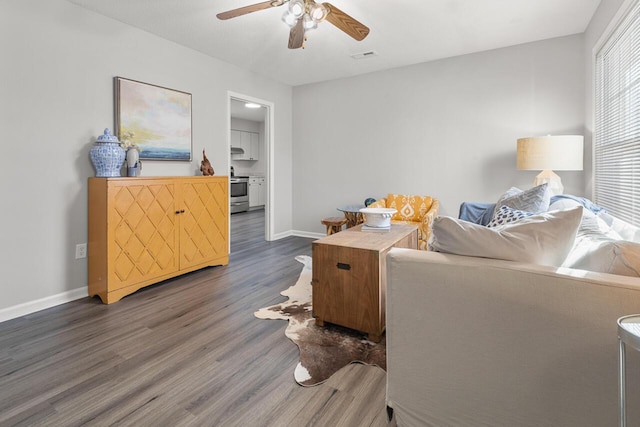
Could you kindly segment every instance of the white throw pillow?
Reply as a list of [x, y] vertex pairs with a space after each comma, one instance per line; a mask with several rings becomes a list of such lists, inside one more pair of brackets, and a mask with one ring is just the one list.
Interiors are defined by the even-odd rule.
[[640, 243], [640, 228], [620, 219], [613, 217], [605, 212], [601, 212], [596, 216], [600, 219], [607, 223], [611, 226], [612, 230], [616, 231], [624, 240], [631, 241], [636, 243]]
[[543, 265], [560, 266], [573, 246], [582, 215], [582, 207], [567, 210], [541, 213], [498, 228], [491, 228], [450, 217], [437, 217], [434, 222], [433, 229], [433, 237], [430, 246], [432, 250], [460, 255], [481, 257], [526, 262]]
[[580, 202], [577, 201], [572, 199], [560, 198], [550, 205], [548, 211], [555, 210], [564, 210], [572, 208], [572, 207], [583, 206]]
[[618, 233], [598, 215], [585, 208], [584, 207], [582, 221], [578, 230], [576, 241], [576, 245], [578, 245], [581, 238], [587, 236], [592, 239], [594, 238], [605, 237], [609, 240], [626, 240]]
[[[567, 267], [592, 271], [636, 277], [640, 277], [640, 244], [627, 240], [602, 219], [600, 215], [596, 215], [585, 208], [582, 221], [578, 231], [574, 246], [562, 266]], [[622, 223], [618, 219], [616, 222]]]
[[586, 270], [595, 272], [599, 272], [636, 277], [640, 277], [640, 244], [623, 240], [616, 240], [605, 237], [595, 238], [592, 236], [583, 236], [577, 239], [577, 244], [567, 258], [563, 266], [573, 268]]

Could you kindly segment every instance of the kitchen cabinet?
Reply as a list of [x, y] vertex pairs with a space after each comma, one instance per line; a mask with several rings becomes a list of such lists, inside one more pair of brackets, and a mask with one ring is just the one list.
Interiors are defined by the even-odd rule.
[[231, 129], [231, 146], [242, 148], [244, 152], [243, 154], [232, 154], [232, 160], [259, 160], [260, 156], [260, 142], [259, 133]]
[[111, 304], [145, 286], [204, 267], [228, 264], [228, 228], [229, 212], [228, 179], [225, 175], [201, 177], [89, 178], [88, 211], [88, 280], [89, 296], [98, 295], [104, 303]]
[[266, 203], [266, 186], [264, 177], [249, 177], [249, 207], [263, 207]]

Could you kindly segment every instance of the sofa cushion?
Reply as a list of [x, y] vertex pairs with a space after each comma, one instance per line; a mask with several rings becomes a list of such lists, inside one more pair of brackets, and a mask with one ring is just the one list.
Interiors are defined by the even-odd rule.
[[574, 246], [562, 266], [577, 269], [636, 277], [640, 277], [640, 244], [627, 240], [608, 224], [601, 217], [585, 209], [583, 215], [582, 221], [578, 231]]
[[636, 277], [640, 277], [640, 244], [633, 242], [608, 238], [595, 238], [587, 236], [579, 238], [576, 245], [567, 258], [563, 266], [573, 268], [586, 270], [595, 272], [599, 272]]
[[533, 215], [533, 213], [525, 211], [514, 209], [503, 205], [498, 208], [495, 212], [492, 219], [487, 225], [487, 227], [496, 227], [518, 221], [525, 218]]
[[507, 206], [511, 208], [534, 213], [539, 213], [547, 211], [549, 209], [551, 194], [546, 183], [523, 191], [513, 187], [508, 190], [499, 198], [496, 204], [496, 210], [501, 206]]
[[387, 201], [387, 208], [395, 208], [397, 211], [392, 218], [392, 220], [401, 221], [405, 221], [420, 222], [424, 216], [430, 209], [433, 203], [433, 199], [428, 196], [402, 195], [397, 194], [388, 194]]
[[432, 250], [461, 255], [499, 259], [532, 263], [542, 265], [560, 266], [563, 262], [572, 248], [582, 216], [582, 207], [567, 210], [547, 212], [530, 216], [519, 221], [496, 228], [491, 228], [449, 217], [439, 217], [435, 219], [433, 227], [433, 238], [430, 245]]

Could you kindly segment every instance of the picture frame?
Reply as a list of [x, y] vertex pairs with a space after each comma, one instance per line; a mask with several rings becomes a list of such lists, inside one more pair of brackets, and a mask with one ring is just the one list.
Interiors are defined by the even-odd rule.
[[115, 126], [117, 134], [121, 141], [138, 146], [140, 160], [157, 160], [192, 161], [192, 94], [185, 92], [121, 77], [114, 77], [115, 93]]

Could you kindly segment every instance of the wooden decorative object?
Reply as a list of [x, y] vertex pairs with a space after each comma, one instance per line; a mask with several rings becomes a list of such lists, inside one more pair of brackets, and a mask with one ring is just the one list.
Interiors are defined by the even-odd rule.
[[326, 232], [327, 236], [334, 234], [341, 231], [343, 225], [347, 224], [347, 219], [338, 217], [331, 217], [327, 218], [321, 219], [321, 223], [326, 226]]
[[312, 305], [316, 324], [323, 326], [325, 321], [367, 333], [370, 341], [379, 342], [385, 327], [386, 299], [386, 254], [393, 247], [417, 249], [418, 236], [417, 227], [412, 225], [394, 224], [389, 231], [362, 231], [360, 225], [315, 241], [312, 245]]
[[98, 295], [104, 303], [111, 304], [145, 286], [208, 266], [228, 265], [228, 238], [229, 216], [228, 178], [224, 176], [212, 177], [94, 178], [89, 178], [88, 241], [88, 278], [89, 296]]
[[347, 220], [347, 228], [351, 228], [364, 222], [364, 218], [362, 213], [358, 212], [356, 212], [344, 211], [344, 215]]
[[203, 150], [203, 159], [201, 163], [200, 171], [202, 172], [203, 176], [213, 176], [215, 172], [209, 161], [207, 157], [206, 156], [204, 148]]

